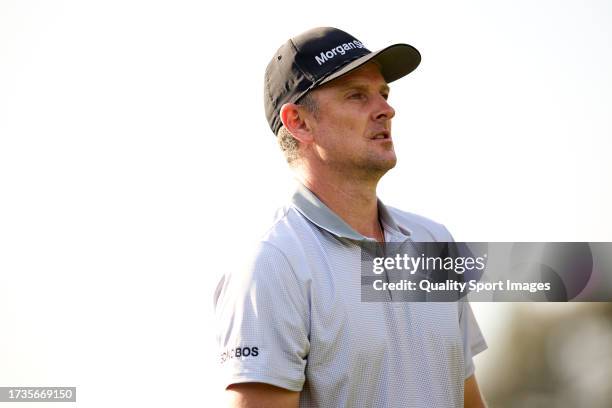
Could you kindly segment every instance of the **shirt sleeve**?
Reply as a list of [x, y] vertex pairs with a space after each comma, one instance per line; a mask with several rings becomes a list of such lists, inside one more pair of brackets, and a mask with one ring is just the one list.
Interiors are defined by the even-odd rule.
[[487, 345], [476, 320], [470, 305], [468, 301], [462, 300], [458, 302], [459, 306], [459, 321], [463, 342], [463, 348], [465, 372], [465, 380], [474, 374], [475, 368], [473, 361], [474, 356], [487, 349]]
[[307, 286], [299, 282], [287, 258], [281, 251], [271, 244], [262, 242], [248, 262], [246, 268], [230, 272], [224, 276], [218, 286], [214, 299], [215, 307], [217, 341], [222, 380], [225, 387], [235, 383], [252, 382], [266, 383], [294, 391], [301, 391], [305, 380], [305, 368], [310, 345], [309, 340], [309, 305], [305, 291]]

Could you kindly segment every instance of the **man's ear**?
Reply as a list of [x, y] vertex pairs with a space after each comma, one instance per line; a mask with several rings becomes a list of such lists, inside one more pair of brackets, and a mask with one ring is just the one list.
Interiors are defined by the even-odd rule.
[[310, 143], [313, 139], [310, 126], [303, 112], [299, 105], [290, 103], [282, 105], [280, 112], [280, 117], [284, 127], [300, 142], [306, 144]]

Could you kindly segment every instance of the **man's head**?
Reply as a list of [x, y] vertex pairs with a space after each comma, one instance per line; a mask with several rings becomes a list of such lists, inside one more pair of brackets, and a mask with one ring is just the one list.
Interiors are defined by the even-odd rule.
[[266, 68], [264, 95], [267, 119], [290, 163], [294, 163], [297, 159], [310, 161], [342, 171], [386, 171], [395, 165], [395, 155], [390, 137], [390, 126], [394, 111], [385, 101], [389, 91], [387, 83], [406, 75], [417, 67], [420, 61], [420, 55], [416, 49], [406, 44], [396, 44], [374, 53], [370, 52], [361, 42], [343, 31], [333, 28], [315, 28], [292, 38], [279, 49]]
[[310, 166], [326, 167], [331, 170], [361, 178], [379, 178], [387, 171], [395, 166], [396, 158], [391, 137], [391, 120], [396, 112], [388, 103], [389, 88], [375, 61], [368, 63], [345, 75], [310, 91], [307, 95], [308, 104], [283, 104], [280, 114], [283, 126], [298, 143], [298, 156]]

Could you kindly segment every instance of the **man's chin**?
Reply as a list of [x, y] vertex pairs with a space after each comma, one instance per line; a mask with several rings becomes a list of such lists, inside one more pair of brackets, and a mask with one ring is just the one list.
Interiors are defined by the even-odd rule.
[[367, 172], [369, 176], [374, 176], [378, 178], [382, 177], [382, 176], [395, 167], [397, 163], [397, 159], [395, 157], [385, 160], [375, 160], [371, 161], [365, 166], [363, 168]]
[[393, 161], [386, 163], [386, 165], [380, 170], [383, 171], [384, 169], [384, 173], [383, 174], [387, 172], [395, 167], [397, 163], [397, 160], [393, 160]]
[[384, 159], [379, 160], [377, 164], [379, 169], [382, 170], [386, 171], [390, 170], [396, 166], [397, 162], [397, 157], [393, 154], [393, 155], [388, 157]]

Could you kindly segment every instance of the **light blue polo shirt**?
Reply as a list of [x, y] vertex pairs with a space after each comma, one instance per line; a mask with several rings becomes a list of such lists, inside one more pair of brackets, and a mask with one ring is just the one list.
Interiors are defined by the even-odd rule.
[[[355, 231], [305, 187], [300, 185], [291, 202], [279, 212], [273, 224], [243, 267], [229, 272], [221, 280], [215, 293], [216, 329], [220, 370], [224, 385], [247, 382], [262, 382], [300, 392], [300, 407], [463, 407], [464, 381], [475, 372], [472, 357], [487, 347], [468, 302], [361, 302], [361, 242], [372, 241]], [[453, 241], [452, 237], [444, 226], [422, 217], [386, 206], [379, 201], [379, 216], [388, 242], [414, 242]]]

